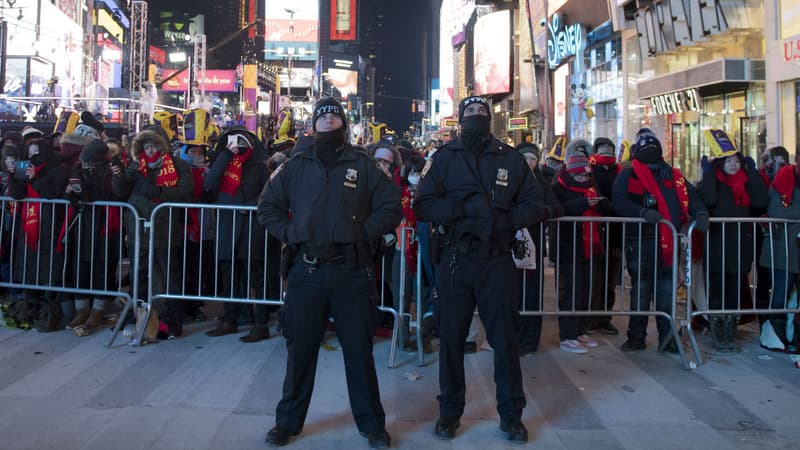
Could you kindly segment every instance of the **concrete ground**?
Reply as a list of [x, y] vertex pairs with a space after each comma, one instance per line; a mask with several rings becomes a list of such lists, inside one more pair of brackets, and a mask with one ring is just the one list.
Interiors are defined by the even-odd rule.
[[[106, 330], [81, 339], [65, 331], [46, 334], [0, 327], [0, 449], [263, 449], [265, 432], [274, 422], [274, 410], [280, 395], [286, 357], [285, 342], [280, 335], [255, 344], [241, 344], [235, 335], [209, 339], [204, 333], [215, 325], [211, 321], [187, 325], [185, 338], [132, 348], [120, 337], [112, 349], [105, 346], [111, 334]], [[705, 364], [692, 371], [683, 370], [676, 355], [656, 353], [652, 319], [649, 348], [641, 353], [621, 353], [622, 336], [595, 335], [601, 345], [586, 355], [569, 354], [558, 349], [555, 319], [547, 318], [540, 352], [521, 359], [528, 403], [523, 419], [530, 432], [529, 448], [554, 449], [800, 449], [798, 406], [800, 402], [800, 370], [793, 367], [787, 356], [762, 351], [753, 328], [742, 328], [743, 353], [724, 356], [704, 352]], [[488, 449], [521, 447], [506, 442], [499, 431], [494, 396], [492, 353], [486, 350], [466, 357], [468, 391], [466, 412], [455, 440], [439, 441], [432, 432], [437, 415], [437, 354], [426, 355], [428, 365], [419, 368], [414, 354], [399, 352], [397, 368], [388, 368], [389, 340], [377, 337], [375, 349], [382, 398], [394, 447], [409, 449]], [[290, 442], [289, 449], [367, 449], [367, 441], [358, 434], [349, 411], [342, 359], [334, 334], [327, 335], [332, 348], [321, 350], [315, 391], [304, 432]], [[623, 330], [627, 320], [618, 316], [613, 321]], [[708, 351], [708, 337], [698, 337], [702, 348]]]

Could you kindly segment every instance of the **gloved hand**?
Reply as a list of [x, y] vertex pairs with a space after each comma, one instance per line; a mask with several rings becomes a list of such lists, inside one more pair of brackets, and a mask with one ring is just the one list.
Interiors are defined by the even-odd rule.
[[564, 211], [563, 207], [559, 203], [554, 205], [549, 205], [545, 206], [545, 219], [554, 219], [564, 216]]
[[655, 209], [646, 208], [642, 211], [641, 216], [647, 223], [655, 224], [664, 217]]
[[142, 177], [136, 179], [134, 191], [144, 196], [149, 199], [156, 199], [160, 196], [161, 192], [161, 188], [156, 186], [142, 176]]
[[747, 156], [743, 158], [744, 164], [744, 166], [748, 172], [754, 172], [758, 169], [756, 169], [756, 164], [753, 158], [749, 156]]
[[706, 155], [703, 155], [700, 161], [701, 169], [701, 171], [705, 172], [707, 171], [711, 171], [712, 169], [711, 163]]
[[76, 210], [81, 210], [83, 205], [82, 198], [79, 192], [72, 191], [66, 194], [66, 198], [70, 203], [70, 205]]
[[695, 218], [695, 227], [694, 229], [698, 231], [703, 233], [707, 231], [709, 227], [709, 217], [707, 213], [699, 213]]

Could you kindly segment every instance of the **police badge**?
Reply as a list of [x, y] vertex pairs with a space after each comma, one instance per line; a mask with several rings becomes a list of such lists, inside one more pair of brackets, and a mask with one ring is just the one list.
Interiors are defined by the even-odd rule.
[[502, 186], [508, 186], [508, 170], [503, 168], [498, 168], [497, 173], [496, 180], [496, 184]]
[[356, 169], [348, 168], [345, 177], [346, 179], [344, 183], [344, 186], [349, 187], [355, 189], [356, 187], [357, 175], [357, 171]]

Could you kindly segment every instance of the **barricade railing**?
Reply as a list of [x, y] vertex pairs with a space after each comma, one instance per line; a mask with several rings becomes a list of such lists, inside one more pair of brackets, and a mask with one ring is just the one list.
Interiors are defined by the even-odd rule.
[[[527, 316], [546, 316], [575, 317], [578, 323], [565, 323], [566, 327], [577, 329], [579, 334], [590, 328], [586, 322], [608, 316], [653, 316], [667, 321], [669, 329], [660, 332], [670, 333], [675, 341], [683, 368], [690, 368], [681, 342], [677, 322], [677, 292], [680, 248], [678, 232], [671, 223], [662, 219], [659, 224], [667, 227], [670, 234], [665, 243], [659, 240], [655, 225], [638, 218], [581, 216], [577, 217], [564, 217], [539, 224], [536, 241], [538, 286], [528, 287], [529, 276], [522, 276], [521, 298], [526, 299], [528, 288], [538, 291], [533, 303], [522, 300], [519, 314]], [[555, 253], [555, 268], [544, 270], [545, 259], [542, 251], [546, 246], [545, 227], [556, 236], [557, 247], [546, 250]], [[593, 234], [583, 231], [586, 226], [596, 227], [600, 240], [592, 239]], [[671, 256], [661, 250], [661, 246], [672, 244]], [[545, 288], [552, 286], [553, 296], [545, 296]], [[664, 346], [670, 341], [663, 335], [659, 342]], [[646, 333], [646, 322], [641, 331]], [[545, 276], [553, 276], [549, 282]]]
[[[147, 231], [147, 263], [146, 270], [148, 299], [147, 320], [154, 307], [165, 314], [170, 302], [203, 301], [249, 304], [257, 306], [284, 305], [284, 280], [280, 278], [281, 243], [270, 236], [265, 228], [256, 221], [256, 206], [184, 203], [161, 203], [155, 207], [144, 226]], [[394, 318], [389, 365], [394, 368], [402, 298], [394, 306], [390, 304], [381, 289], [379, 309], [392, 314]], [[142, 326], [134, 343], [141, 343], [144, 331]], [[384, 259], [382, 280], [387, 278]]]
[[[688, 229], [689, 236], [693, 236], [693, 245], [688, 246], [685, 264], [687, 296], [686, 316], [680, 325], [688, 332], [697, 364], [703, 363], [702, 356], [692, 324], [694, 318], [709, 316], [709, 322], [714, 322], [714, 317], [733, 316], [748, 315], [759, 315], [759, 323], [777, 314], [800, 313], [800, 309], [790, 294], [792, 286], [787, 277], [790, 254], [789, 245], [797, 245], [797, 232], [791, 229], [793, 225], [800, 231], [800, 221], [763, 217], [751, 218], [711, 218], [709, 229], [706, 233], [696, 232], [694, 222]], [[709, 323], [712, 340], [715, 326]]]
[[[72, 301], [67, 295], [89, 297], [89, 304], [94, 297], [125, 298], [125, 307], [115, 327], [115, 336], [123, 319], [138, 296], [138, 284], [136, 274], [137, 260], [126, 258], [126, 251], [141, 248], [139, 231], [124, 232], [123, 221], [127, 216], [132, 220], [140, 219], [129, 203], [115, 202], [71, 203], [60, 199], [27, 198], [19, 200], [8, 197], [0, 197], [2, 212], [0, 216], [0, 253], [3, 277], [0, 286], [15, 290], [43, 292], [42, 297], [57, 301]], [[127, 278], [131, 284], [123, 282]]]

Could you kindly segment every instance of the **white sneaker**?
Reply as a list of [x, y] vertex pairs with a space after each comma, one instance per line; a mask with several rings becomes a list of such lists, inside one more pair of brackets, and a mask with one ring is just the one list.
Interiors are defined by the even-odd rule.
[[594, 348], [598, 347], [599, 343], [594, 340], [590, 337], [588, 335], [584, 334], [585, 335], [579, 335], [577, 338], [578, 341], [586, 347], [589, 348]]
[[560, 344], [560, 348], [565, 351], [578, 354], [583, 354], [588, 352], [587, 348], [583, 344], [577, 340], [572, 340], [568, 339], [566, 340], [562, 340]]

